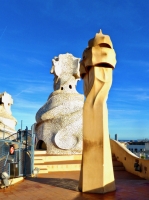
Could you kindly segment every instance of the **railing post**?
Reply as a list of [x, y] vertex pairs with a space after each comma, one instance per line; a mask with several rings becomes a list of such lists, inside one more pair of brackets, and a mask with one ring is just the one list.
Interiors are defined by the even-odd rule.
[[18, 160], [19, 164], [18, 162], [19, 168], [19, 177], [21, 174], [21, 161], [22, 163], [21, 154], [21, 142], [19, 142], [19, 159]]
[[24, 161], [24, 176], [26, 176], [26, 172], [27, 162], [27, 140], [28, 132], [28, 128], [26, 125], [26, 128], [24, 132], [25, 132], [25, 141], [26, 141], [25, 145], [25, 149], [24, 154], [25, 152]]
[[32, 136], [31, 145], [31, 174], [33, 174], [34, 166], [34, 149], [35, 135], [35, 125], [34, 123], [31, 127], [31, 138]]

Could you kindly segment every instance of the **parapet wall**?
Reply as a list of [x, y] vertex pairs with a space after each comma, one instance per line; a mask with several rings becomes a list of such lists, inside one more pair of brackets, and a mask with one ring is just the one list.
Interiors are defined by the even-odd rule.
[[[115, 155], [118, 161], [122, 162], [126, 170], [127, 171], [140, 177], [149, 180], [149, 160], [140, 159], [140, 158], [135, 155], [127, 149], [124, 147], [117, 141], [111, 139], [110, 141], [111, 145], [111, 149], [112, 153], [113, 154]], [[139, 171], [135, 171], [134, 164], [136, 161], [137, 160], [141, 168], [141, 172]]]

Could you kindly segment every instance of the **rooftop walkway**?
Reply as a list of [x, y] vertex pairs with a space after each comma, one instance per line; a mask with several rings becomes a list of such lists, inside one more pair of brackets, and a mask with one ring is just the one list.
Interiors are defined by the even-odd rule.
[[5, 200], [3, 199], [12, 200], [23, 200], [21, 199], [28, 200], [69, 200], [109, 200], [149, 200], [149, 181], [129, 173], [125, 171], [114, 171], [116, 183], [116, 191], [104, 194], [96, 194], [82, 193], [77, 191], [78, 182], [79, 178], [79, 172], [73, 171], [75, 172], [54, 172], [46, 174], [39, 174], [37, 178], [28, 177], [23, 181], [16, 184], [5, 189], [0, 189], [0, 200]]

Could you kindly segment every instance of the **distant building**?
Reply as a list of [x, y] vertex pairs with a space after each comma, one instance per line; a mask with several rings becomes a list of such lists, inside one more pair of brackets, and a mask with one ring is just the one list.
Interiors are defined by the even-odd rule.
[[133, 142], [128, 142], [127, 145], [127, 149], [128, 149], [132, 152], [140, 152], [145, 151], [145, 144], [147, 144], [143, 141], [134, 141], [136, 142], [131, 141]]
[[149, 151], [149, 142], [146, 142], [145, 145], [145, 151]]

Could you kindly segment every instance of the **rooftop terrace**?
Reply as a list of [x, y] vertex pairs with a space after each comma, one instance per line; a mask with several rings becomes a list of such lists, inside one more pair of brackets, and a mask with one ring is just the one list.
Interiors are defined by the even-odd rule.
[[16, 184], [5, 189], [0, 189], [0, 200], [4, 199], [11, 200], [9, 199], [18, 200], [23, 199], [27, 200], [31, 199], [32, 200], [75, 200], [94, 200], [98, 199], [103, 200], [149, 200], [149, 181], [141, 178], [126, 171], [114, 171], [116, 184], [116, 191], [104, 194], [98, 194], [82, 193], [77, 190], [78, 183], [79, 177], [79, 172], [54, 172], [46, 174], [39, 174], [37, 178], [32, 177], [28, 177], [23, 181]]

